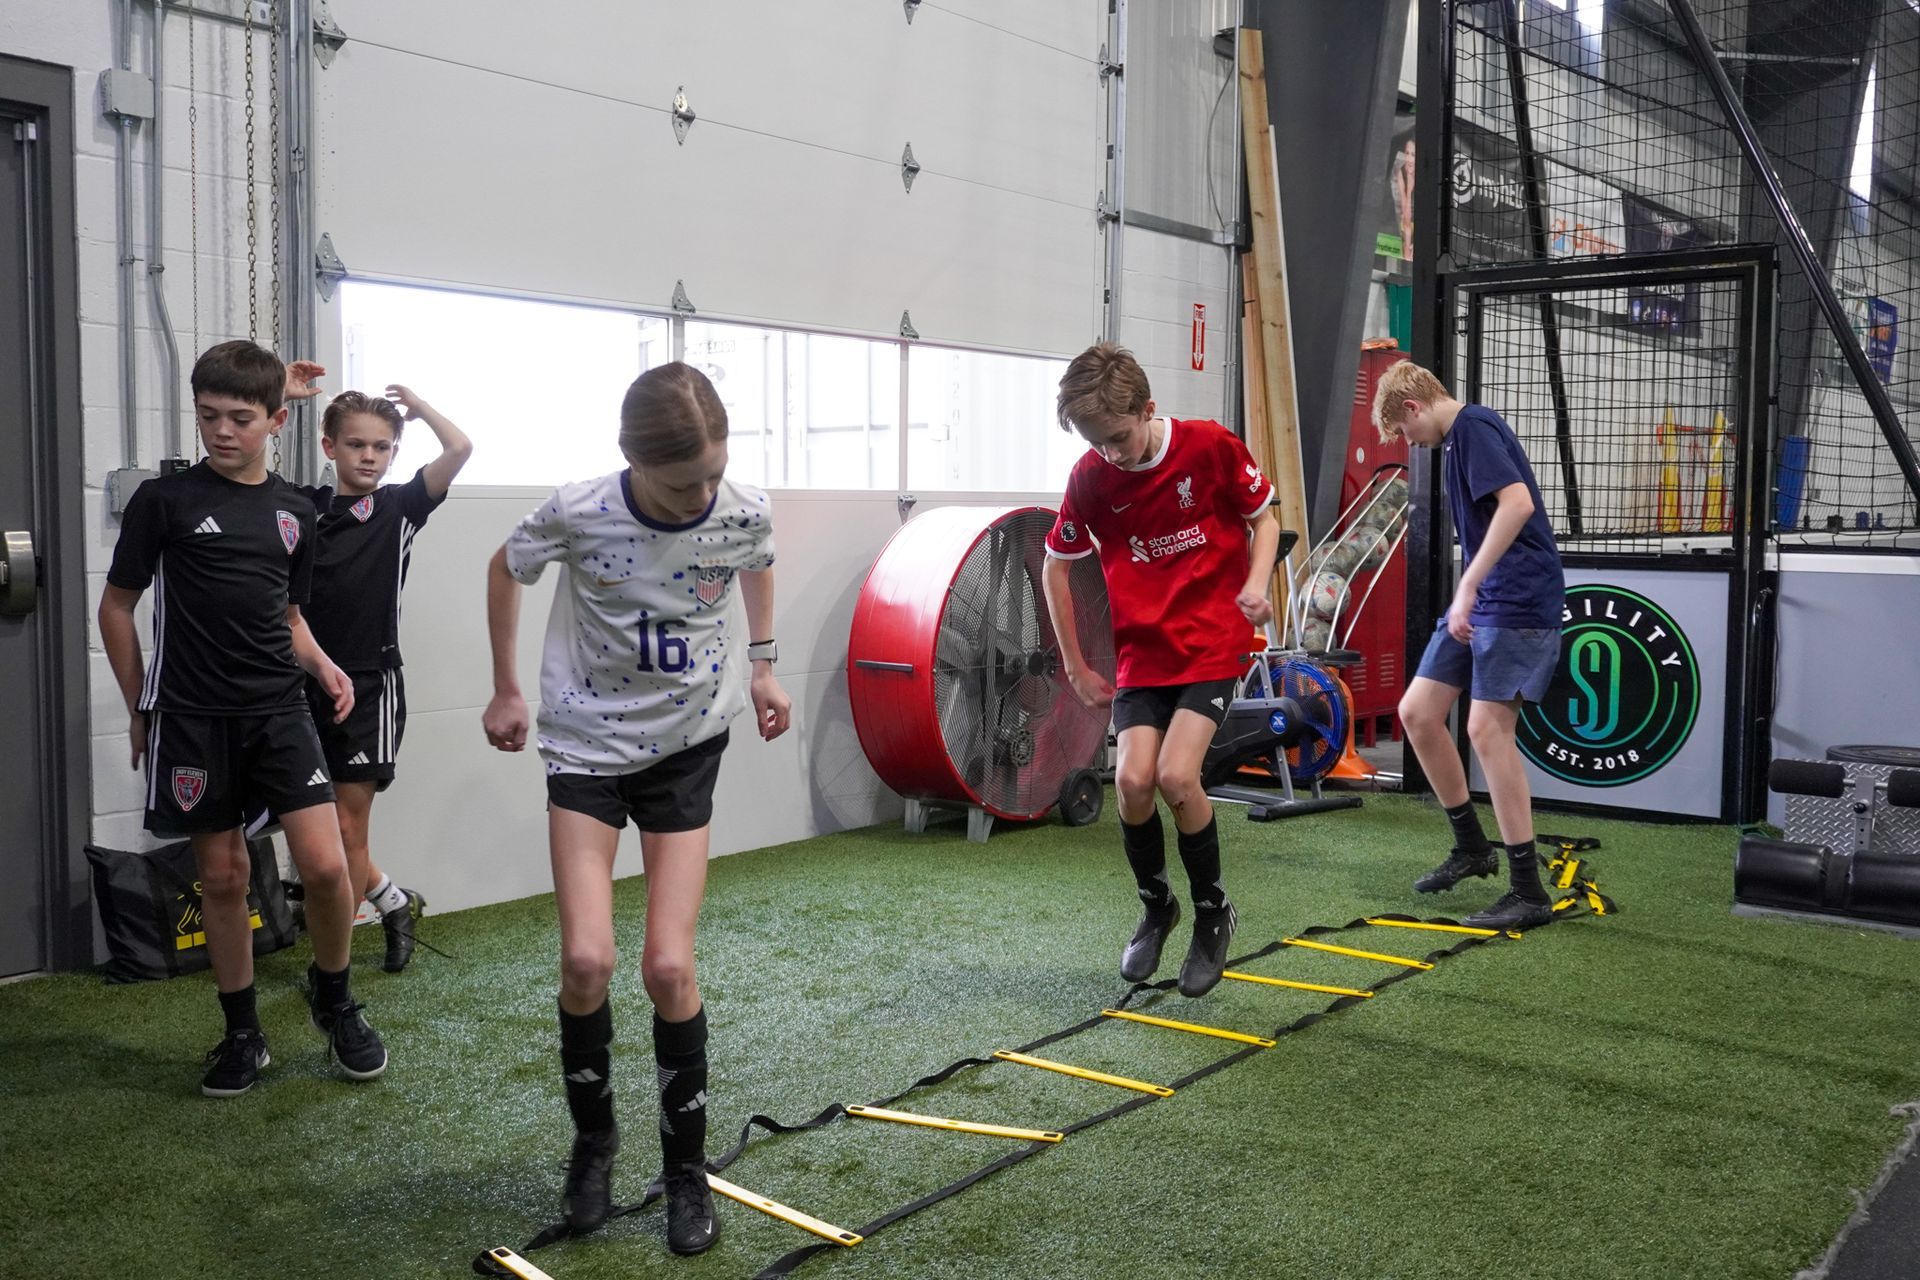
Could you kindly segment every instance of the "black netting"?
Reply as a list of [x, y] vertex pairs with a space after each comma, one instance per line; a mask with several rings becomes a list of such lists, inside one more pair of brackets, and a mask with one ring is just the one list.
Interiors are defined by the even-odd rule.
[[[1453, 6], [1449, 207], [1441, 241], [1455, 268], [1784, 241], [1775, 217], [1670, 0], [1466, 0]], [[1920, 14], [1908, 0], [1690, 0], [1744, 114], [1890, 402], [1897, 436], [1912, 442], [1916, 368], [1900, 340], [1900, 322], [1920, 304], [1916, 139], [1920, 134]], [[1907, 476], [1801, 267], [1783, 250], [1778, 288], [1773, 516], [1787, 540], [1887, 545], [1920, 526]], [[1627, 332], [1612, 327], [1598, 365], [1582, 373], [1596, 396], [1610, 379], [1626, 385], [1620, 409], [1655, 413], [1621, 424], [1634, 437], [1657, 431], [1667, 409], [1643, 384], [1672, 384], [1689, 363], [1714, 360], [1710, 293], [1671, 283], [1623, 298]], [[1624, 500], [1600, 521], [1603, 531], [1631, 518]], [[1544, 482], [1557, 457], [1533, 457]], [[1538, 164], [1529, 185], [1523, 142]], [[1490, 385], [1485, 398], [1505, 412]]]

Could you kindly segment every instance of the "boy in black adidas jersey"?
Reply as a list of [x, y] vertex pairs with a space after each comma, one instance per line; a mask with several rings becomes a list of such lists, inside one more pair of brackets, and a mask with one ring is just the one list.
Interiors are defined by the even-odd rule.
[[[336, 485], [305, 490], [318, 514], [312, 590], [306, 613], [317, 644], [353, 679], [354, 709], [344, 720], [334, 722], [331, 694], [319, 680], [309, 680], [306, 691], [336, 790], [336, 806], [352, 889], [380, 913], [386, 943], [384, 969], [402, 972], [414, 951], [414, 925], [426, 902], [416, 891], [400, 888], [371, 862], [368, 844], [370, 813], [375, 794], [390, 785], [405, 724], [405, 694], [398, 638], [401, 602], [414, 536], [445, 497], [452, 481], [471, 454], [471, 442], [459, 428], [404, 386], [390, 385], [385, 398], [349, 391], [333, 398], [322, 417], [323, 448], [336, 467]], [[441, 453], [403, 485], [382, 485], [398, 447], [405, 420], [424, 420], [441, 445]]]
[[[271, 1059], [255, 1009], [252, 943], [247, 902], [250, 865], [242, 815], [261, 805], [278, 814], [306, 890], [306, 916], [315, 954], [308, 972], [310, 1016], [344, 1073], [360, 1081], [384, 1072], [388, 1054], [349, 991], [349, 934], [354, 908], [328, 773], [304, 694], [307, 674], [329, 689], [335, 720], [352, 710], [352, 683], [317, 645], [301, 615], [312, 573], [315, 511], [300, 491], [267, 470], [266, 446], [286, 420], [287, 371], [277, 356], [247, 341], [211, 347], [195, 364], [190, 378], [205, 460], [183, 472], [145, 482], [126, 509], [98, 616], [103, 643], [129, 710], [133, 768], [147, 761], [146, 828], [158, 835], [190, 837], [196, 858], [208, 952], [226, 1022], [226, 1036], [209, 1055], [202, 1093], [223, 1098], [246, 1092]], [[149, 585], [154, 589], [152, 663], [145, 667], [133, 611]]]

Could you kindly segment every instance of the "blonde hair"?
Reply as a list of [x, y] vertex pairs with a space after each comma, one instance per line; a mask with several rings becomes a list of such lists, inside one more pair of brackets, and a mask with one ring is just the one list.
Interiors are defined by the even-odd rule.
[[619, 446], [627, 458], [642, 466], [668, 465], [699, 457], [709, 445], [728, 439], [728, 418], [723, 404], [707, 375], [683, 362], [672, 362], [647, 371], [631, 384], [622, 402]]
[[1102, 425], [1142, 413], [1151, 399], [1151, 389], [1145, 372], [1131, 352], [1109, 341], [1088, 348], [1070, 363], [1060, 383], [1057, 399], [1057, 419], [1062, 430], [1071, 430], [1077, 425]]
[[1429, 406], [1449, 396], [1446, 386], [1430, 371], [1408, 360], [1394, 363], [1383, 373], [1377, 386], [1372, 409], [1372, 420], [1383, 442], [1390, 442], [1401, 435], [1401, 421], [1405, 416], [1404, 403], [1410, 399]]

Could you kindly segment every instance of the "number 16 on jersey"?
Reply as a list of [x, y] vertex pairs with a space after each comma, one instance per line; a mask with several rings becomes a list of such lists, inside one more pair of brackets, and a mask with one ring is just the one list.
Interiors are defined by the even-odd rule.
[[685, 671], [691, 664], [688, 644], [684, 637], [672, 635], [669, 622], [648, 623], [643, 621], [639, 628], [639, 654], [638, 669], [643, 672], [679, 673]]

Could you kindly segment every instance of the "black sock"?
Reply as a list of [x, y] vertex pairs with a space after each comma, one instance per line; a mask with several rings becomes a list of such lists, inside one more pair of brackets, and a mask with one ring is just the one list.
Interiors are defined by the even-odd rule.
[[1505, 845], [1512, 890], [1530, 901], [1543, 902], [1549, 901], [1549, 897], [1541, 881], [1534, 841], [1530, 839], [1523, 842]]
[[1150, 908], [1165, 908], [1173, 902], [1167, 877], [1162, 820], [1157, 806], [1146, 821], [1138, 824], [1121, 823], [1125, 852], [1136, 879], [1140, 898]]
[[350, 1001], [349, 979], [350, 967], [334, 972], [323, 970], [315, 963], [310, 966], [309, 973], [314, 986], [316, 1004], [323, 1010], [330, 1010]]
[[1227, 905], [1227, 898], [1223, 887], [1216, 819], [1211, 819], [1206, 827], [1195, 833], [1179, 832], [1177, 836], [1178, 849], [1189, 879], [1191, 895], [1197, 913], [1221, 912]]
[[703, 1006], [692, 1018], [681, 1022], [666, 1022], [655, 1012], [653, 1031], [660, 1091], [660, 1125], [663, 1156], [666, 1165], [704, 1163], [707, 1120], [707, 1021]]
[[1452, 829], [1455, 848], [1466, 853], [1483, 853], [1492, 847], [1470, 800], [1455, 808], [1447, 808], [1445, 812]]
[[577, 1130], [582, 1133], [607, 1133], [616, 1128], [610, 1071], [612, 1030], [610, 1004], [604, 1001], [598, 1009], [586, 1015], [572, 1015], [563, 1006], [559, 1011], [563, 1076], [568, 1107]]
[[250, 984], [245, 988], [232, 992], [219, 992], [218, 997], [225, 1018], [226, 1034], [231, 1035], [242, 1030], [261, 1031], [256, 1006], [256, 987]]

